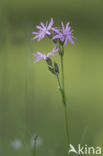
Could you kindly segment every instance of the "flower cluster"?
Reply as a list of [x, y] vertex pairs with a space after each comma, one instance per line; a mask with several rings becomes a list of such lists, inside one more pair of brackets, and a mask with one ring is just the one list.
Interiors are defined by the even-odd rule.
[[38, 39], [37, 40], [39, 43], [41, 39], [42, 40], [46, 35], [49, 39], [52, 39], [55, 44], [55, 48], [53, 48], [53, 50], [46, 55], [40, 52], [37, 52], [37, 54], [34, 53], [35, 60], [34, 64], [35, 63], [41, 60], [42, 59], [46, 60], [46, 59], [51, 57], [49, 56], [54, 56], [55, 54], [55, 52], [60, 52], [60, 46], [57, 45], [59, 45], [66, 46], [68, 42], [68, 40], [71, 44], [75, 44], [74, 43], [73, 39], [74, 37], [72, 33], [71, 26], [70, 28], [70, 23], [68, 22], [65, 27], [62, 21], [61, 24], [61, 28], [55, 27], [53, 27], [54, 23], [54, 21], [52, 17], [50, 22], [49, 24], [47, 20], [45, 25], [42, 21], [40, 24], [40, 27], [38, 24], [36, 27], [38, 30], [38, 32], [32, 32], [32, 34], [36, 36], [33, 37], [33, 41], [34, 39]]
[[[69, 144], [70, 146], [69, 136], [68, 131], [69, 133], [68, 124], [67, 107], [66, 95], [65, 94], [64, 76], [64, 46], [66, 46], [68, 42], [68, 41], [72, 44], [74, 44], [73, 38], [74, 38], [69, 22], [67, 22], [66, 27], [62, 21], [61, 23], [61, 27], [55, 27], [54, 25], [54, 21], [52, 17], [50, 23], [46, 22], [46, 24], [45, 24], [42, 22], [41, 22], [39, 27], [37, 24], [36, 28], [39, 30], [36, 32], [32, 32], [32, 34], [36, 36], [33, 37], [33, 41], [35, 38], [39, 42], [45, 37], [52, 40], [55, 45], [55, 46], [52, 51], [50, 51], [47, 55], [40, 52], [34, 53], [34, 57], [35, 59], [34, 63], [35, 63], [43, 59], [44, 60], [47, 62], [49, 71], [53, 74], [54, 74], [57, 79], [58, 83], [58, 91], [60, 92], [63, 105], [64, 105], [65, 120], [66, 128], [66, 133], [68, 144], [67, 149], [69, 152]], [[60, 62], [61, 66], [59, 68], [59, 64], [57, 62], [53, 62], [51, 58], [49, 57], [56, 55], [57, 51], [60, 57]]]

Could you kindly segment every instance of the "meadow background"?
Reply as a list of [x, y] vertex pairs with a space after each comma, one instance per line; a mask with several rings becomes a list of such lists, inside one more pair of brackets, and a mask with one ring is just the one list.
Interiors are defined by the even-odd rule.
[[[31, 0], [27, 1], [21, 0], [1, 0], [0, 3], [0, 156], [33, 156], [33, 147], [30, 142], [35, 135], [39, 135], [39, 140], [37, 150], [37, 156], [66, 156], [66, 142], [65, 131], [64, 114], [60, 96], [57, 90], [57, 80], [48, 70], [47, 65], [44, 60], [34, 65], [33, 62], [33, 53], [39, 50], [45, 53], [51, 50], [53, 46], [52, 42], [45, 39], [38, 43], [32, 40], [32, 31], [35, 31], [35, 26], [42, 21], [44, 22], [52, 17], [54, 18], [55, 24], [59, 25], [61, 20], [65, 22], [70, 21], [75, 37], [75, 45], [68, 44], [65, 48], [64, 64], [65, 68], [65, 86], [68, 103], [68, 114], [70, 130], [70, 136], [71, 142], [75, 147], [79, 143], [86, 144], [89, 146], [99, 146], [103, 147], [103, 0], [65, 0], [61, 1], [57, 0]], [[55, 60], [59, 61], [59, 57], [54, 57]], [[15, 146], [15, 141], [16, 143], [16, 149]]]

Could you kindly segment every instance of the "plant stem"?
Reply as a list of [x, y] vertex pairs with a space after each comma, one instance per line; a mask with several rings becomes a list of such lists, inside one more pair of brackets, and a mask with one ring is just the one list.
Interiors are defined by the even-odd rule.
[[[70, 142], [69, 133], [68, 123], [67, 110], [67, 105], [65, 95], [64, 81], [64, 66], [63, 59], [64, 52], [64, 48], [62, 45], [62, 53], [63, 55], [61, 55], [61, 64], [62, 78], [62, 97], [64, 108], [65, 119], [66, 129], [67, 145], [68, 147], [67, 146], [67, 150], [69, 150], [69, 146]], [[69, 153], [69, 155], [70, 155], [70, 154]]]
[[[66, 128], [65, 126], [66, 130], [67, 144], [67, 152], [69, 152], [70, 139], [69, 134], [68, 120], [67, 111], [67, 106], [65, 94], [64, 79], [64, 64], [63, 60], [64, 52], [64, 47], [63, 45], [61, 49], [60, 45], [59, 43], [60, 54], [59, 52], [61, 59], [61, 72], [62, 82], [62, 86], [60, 82], [59, 75], [58, 74], [56, 75], [57, 77], [58, 82], [59, 86], [59, 90], [61, 94], [62, 98], [62, 100], [64, 108], [65, 122], [65, 124]], [[70, 153], [67, 154], [70, 155]]]
[[60, 80], [58, 75], [57, 73], [57, 78], [59, 86], [59, 89], [62, 89], [61, 86]]
[[63, 56], [61, 56], [61, 65], [62, 77], [62, 88], [64, 91], [64, 69], [63, 60]]
[[34, 144], [34, 149], [33, 156], [36, 156], [36, 141]]
[[34, 141], [34, 147], [33, 156], [36, 156], [36, 148], [37, 140], [38, 136], [35, 136]]
[[[69, 131], [68, 124], [67, 111], [67, 107], [68, 106], [64, 105], [64, 110], [65, 118], [66, 130], [67, 142], [67, 146], [68, 144], [67, 150], [69, 150], [70, 139], [69, 138]], [[70, 154], [69, 153], [69, 155], [70, 155]]]

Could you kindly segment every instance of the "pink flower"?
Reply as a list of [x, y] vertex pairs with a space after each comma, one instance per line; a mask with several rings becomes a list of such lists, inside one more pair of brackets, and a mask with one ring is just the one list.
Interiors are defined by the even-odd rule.
[[61, 39], [59, 40], [65, 44], [63, 45], [66, 45], [68, 40], [69, 40], [71, 44], [75, 44], [74, 43], [73, 39], [74, 37], [72, 33], [71, 27], [68, 25], [70, 24], [69, 21], [66, 25], [66, 26], [65, 28], [63, 22], [61, 22], [62, 29], [57, 28], [59, 29], [56, 28], [52, 28], [54, 32], [58, 33], [52, 38], [55, 39]]
[[37, 24], [36, 28], [40, 30], [37, 32], [33, 32], [31, 33], [37, 36], [33, 37], [33, 40], [37, 38], [38, 40], [39, 41], [45, 37], [45, 35], [51, 35], [50, 29], [51, 30], [52, 30], [52, 26], [54, 23], [53, 18], [51, 18], [51, 20], [49, 24], [48, 25], [48, 21], [46, 21], [46, 25], [45, 26], [43, 22], [41, 22], [39, 27]]
[[43, 59], [45, 60], [51, 56], [55, 56], [55, 52], [58, 52], [58, 49], [54, 48], [53, 50], [46, 55], [40, 52], [37, 52], [37, 54], [33, 53], [35, 54], [33, 54], [35, 58], [34, 64], [35, 63]]

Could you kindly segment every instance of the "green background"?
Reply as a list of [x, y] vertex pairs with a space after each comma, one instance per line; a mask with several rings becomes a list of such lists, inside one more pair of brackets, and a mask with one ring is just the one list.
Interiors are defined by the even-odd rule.
[[[57, 79], [48, 70], [47, 65], [44, 60], [33, 65], [33, 52], [42, 51], [40, 52], [47, 53], [53, 48], [53, 43], [47, 39], [45, 39], [38, 43], [32, 40], [32, 31], [36, 31], [35, 26], [42, 21], [44, 22], [52, 17], [53, 17], [56, 25], [60, 25], [62, 19], [66, 24], [69, 20], [74, 31], [75, 41], [75, 45], [68, 44], [65, 48], [64, 64], [65, 70], [65, 86], [68, 105], [68, 113], [70, 136], [71, 143], [76, 147], [81, 142], [90, 146], [101, 146], [103, 150], [103, 0], [65, 0], [61, 1], [57, 0], [31, 0], [27, 1], [21, 0], [1, 0], [0, 3], [0, 156], [33, 156], [33, 149], [30, 145], [30, 140], [32, 136], [39, 135], [42, 140], [42, 144], [37, 147], [37, 156], [66, 156], [66, 146], [65, 127], [63, 106], [61, 102], [61, 98], [58, 91]], [[11, 141], [19, 139], [22, 143], [21, 149], [16, 150], [11, 145]], [[59, 62], [60, 61], [58, 55], [52, 59]]]

